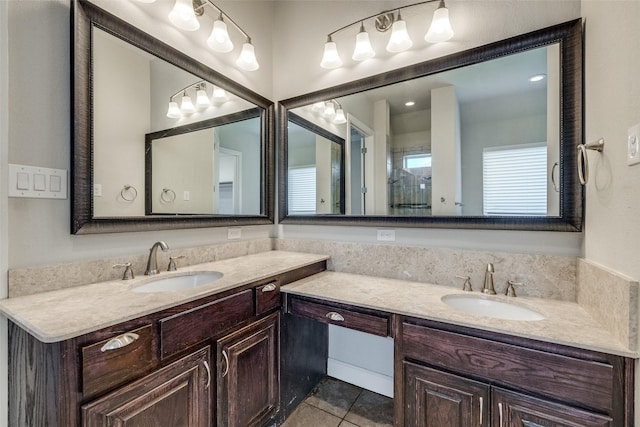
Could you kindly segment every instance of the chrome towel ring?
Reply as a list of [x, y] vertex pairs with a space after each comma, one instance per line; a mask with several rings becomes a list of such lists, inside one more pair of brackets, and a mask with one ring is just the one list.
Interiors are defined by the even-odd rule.
[[587, 150], [593, 150], [598, 152], [602, 152], [604, 148], [604, 139], [600, 137], [597, 141], [585, 144], [580, 144], [577, 146], [578, 154], [578, 174], [581, 185], [585, 185], [589, 179], [589, 165], [588, 161]]
[[168, 188], [164, 188], [162, 191], [161, 196], [160, 196], [162, 201], [166, 203], [172, 203], [175, 201], [176, 197], [176, 193], [172, 190]]
[[126, 184], [121, 191], [120, 194], [123, 200], [130, 202], [134, 201], [137, 197], [138, 193], [136, 188], [132, 185]]

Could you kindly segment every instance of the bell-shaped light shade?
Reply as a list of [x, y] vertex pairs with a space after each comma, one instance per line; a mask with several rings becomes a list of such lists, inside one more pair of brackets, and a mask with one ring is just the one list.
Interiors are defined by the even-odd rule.
[[138, 2], [143, 3], [153, 3], [157, 0], [137, 0]]
[[388, 43], [386, 47], [386, 51], [395, 53], [404, 51], [412, 47], [413, 43], [408, 34], [406, 26], [406, 22], [401, 18], [400, 13], [398, 16], [398, 20], [395, 21], [392, 26], [392, 32]]
[[334, 122], [334, 123], [338, 124], [342, 124], [347, 122], [346, 117], [342, 108], [338, 108], [335, 113]]
[[177, 27], [186, 31], [196, 31], [200, 26], [195, 14], [192, 3], [192, 0], [176, 0], [175, 4], [168, 16], [171, 23]]
[[369, 35], [364, 28], [363, 24], [361, 24], [360, 32], [356, 35], [356, 42], [353, 54], [352, 59], [356, 61], [362, 61], [371, 58], [375, 56], [375, 52], [370, 42]]
[[323, 116], [330, 119], [334, 118], [336, 114], [335, 107], [333, 103], [334, 102], [328, 101], [325, 104], [325, 109], [323, 113]]
[[199, 89], [196, 93], [196, 106], [201, 109], [207, 108], [211, 106], [211, 102], [209, 98], [205, 89]]
[[180, 109], [181, 113], [185, 114], [189, 114], [195, 112], [195, 108], [189, 95], [184, 94], [182, 97], [181, 102]]
[[173, 101], [170, 101], [169, 104], [168, 110], [166, 115], [168, 118], [172, 118], [176, 119], [181, 117], [181, 112], [177, 102]]
[[254, 71], [259, 69], [259, 65], [256, 58], [255, 53], [254, 46], [248, 41], [243, 44], [241, 53], [236, 61], [236, 65], [240, 68], [246, 71]]
[[214, 22], [212, 31], [207, 41], [207, 45], [213, 50], [217, 52], [226, 53], [232, 51], [234, 46], [229, 36], [226, 23], [222, 20], [222, 16]]
[[225, 90], [221, 88], [217, 87], [214, 87], [212, 96], [213, 102], [220, 103], [224, 102], [228, 100], [228, 96]]
[[342, 65], [342, 61], [339, 56], [336, 43], [329, 37], [325, 44], [323, 57], [320, 66], [326, 69], [331, 69], [339, 67]]
[[425, 41], [432, 43], [437, 43], [446, 41], [453, 37], [454, 33], [449, 20], [449, 14], [448, 10], [445, 6], [442, 0], [439, 7], [434, 13], [431, 25], [425, 36]]
[[324, 101], [320, 101], [313, 104], [312, 109], [317, 112], [323, 112], [325, 108], [325, 103]]

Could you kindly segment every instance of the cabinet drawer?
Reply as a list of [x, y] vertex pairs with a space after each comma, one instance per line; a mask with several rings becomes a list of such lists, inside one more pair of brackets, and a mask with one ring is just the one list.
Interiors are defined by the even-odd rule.
[[289, 301], [289, 312], [293, 314], [302, 316], [326, 323], [341, 326], [384, 337], [388, 336], [389, 328], [389, 322], [387, 317], [363, 313], [346, 308], [323, 303], [317, 303], [298, 299], [294, 297]]
[[482, 378], [506, 386], [542, 395], [575, 405], [589, 408], [606, 413], [611, 413], [614, 406], [613, 398], [615, 377], [613, 366], [605, 363], [571, 357], [485, 339], [407, 323], [403, 323], [402, 342], [404, 357], [416, 360], [463, 374]]
[[154, 347], [153, 330], [151, 324], [82, 348], [82, 390], [85, 397], [94, 395], [125, 383], [153, 369], [156, 363]]
[[256, 315], [260, 315], [280, 306], [280, 286], [278, 282], [274, 281], [264, 285], [256, 287], [255, 301], [256, 311]]
[[249, 289], [232, 295], [194, 308], [162, 319], [160, 321], [161, 358], [165, 357], [183, 350], [197, 343], [215, 336], [243, 321], [254, 316], [253, 290]]

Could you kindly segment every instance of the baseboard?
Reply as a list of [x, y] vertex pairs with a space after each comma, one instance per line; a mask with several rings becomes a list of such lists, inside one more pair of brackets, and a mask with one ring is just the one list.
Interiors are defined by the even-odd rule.
[[332, 377], [363, 388], [385, 396], [393, 398], [393, 377], [385, 375], [375, 372], [331, 358], [327, 359], [327, 374]]

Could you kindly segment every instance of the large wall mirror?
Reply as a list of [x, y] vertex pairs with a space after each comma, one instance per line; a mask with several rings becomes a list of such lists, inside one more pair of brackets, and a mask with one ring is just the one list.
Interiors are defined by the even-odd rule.
[[[72, 215], [71, 231], [75, 234], [98, 233], [273, 223], [273, 106], [271, 102], [87, 1], [75, 0], [73, 4], [74, 65]], [[184, 104], [188, 96], [192, 105]]]
[[[576, 147], [582, 140], [582, 22], [577, 20], [336, 87], [283, 101], [280, 118], [281, 138], [280, 220], [285, 223], [316, 224], [576, 231], [582, 230], [582, 189], [577, 180]], [[295, 126], [300, 117], [318, 128], [344, 139], [345, 200], [342, 212], [324, 210], [322, 194], [302, 201], [293, 197], [303, 185], [321, 192], [322, 185], [319, 173], [302, 183], [297, 177], [298, 166], [291, 155], [301, 141]], [[331, 168], [328, 158], [322, 166], [316, 161], [312, 166], [318, 170]]]

